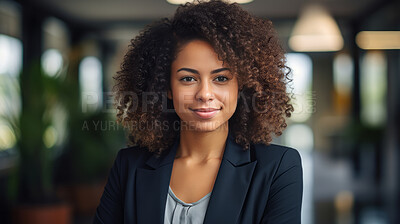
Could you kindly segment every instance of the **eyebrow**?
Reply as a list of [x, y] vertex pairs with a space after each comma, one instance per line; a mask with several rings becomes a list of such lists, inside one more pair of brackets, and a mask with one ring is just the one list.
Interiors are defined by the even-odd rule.
[[[192, 73], [200, 75], [199, 74], [199, 72], [197, 70], [188, 68], [181, 68], [177, 70], [177, 72], [182, 71], [187, 71]], [[211, 74], [215, 74], [226, 70], [230, 71], [230, 69], [228, 68], [218, 68], [220, 69], [216, 69], [212, 71], [211, 70]]]

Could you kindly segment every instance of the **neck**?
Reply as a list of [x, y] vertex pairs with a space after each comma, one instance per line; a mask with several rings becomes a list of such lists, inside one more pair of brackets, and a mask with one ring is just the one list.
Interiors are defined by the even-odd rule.
[[203, 132], [188, 130], [180, 130], [180, 140], [176, 155], [176, 158], [179, 158], [192, 161], [198, 163], [206, 162], [211, 159], [217, 159], [221, 160], [224, 152], [226, 140], [228, 136], [228, 122], [222, 125], [217, 129], [213, 131], [207, 132]]

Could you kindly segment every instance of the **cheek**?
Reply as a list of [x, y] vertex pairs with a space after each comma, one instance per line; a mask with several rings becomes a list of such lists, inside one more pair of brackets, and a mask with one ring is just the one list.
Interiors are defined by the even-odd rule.
[[238, 100], [238, 95], [236, 93], [232, 93], [230, 99], [229, 103], [230, 105], [231, 110], [233, 110], [233, 113], [236, 109]]
[[230, 112], [233, 114], [236, 110], [238, 102], [238, 93], [235, 89], [235, 91], [231, 91], [229, 99], [229, 104]]
[[223, 101], [226, 106], [232, 107], [236, 107], [236, 104], [238, 99], [238, 95], [237, 91], [233, 91], [229, 90], [224, 92]]
[[181, 90], [183, 91], [178, 91], [174, 92], [173, 97], [173, 101], [175, 108], [186, 108], [189, 104], [193, 103], [193, 94], [192, 92]]

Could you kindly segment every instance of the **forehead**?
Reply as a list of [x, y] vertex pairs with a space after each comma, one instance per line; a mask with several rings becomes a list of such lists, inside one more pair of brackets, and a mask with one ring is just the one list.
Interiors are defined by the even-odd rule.
[[173, 61], [172, 66], [191, 66], [198, 67], [196, 66], [205, 67], [213, 67], [211, 68], [220, 67], [223, 65], [223, 61], [219, 60], [217, 54], [214, 50], [212, 46], [207, 42], [202, 40], [192, 40], [180, 48], [176, 55], [176, 59]]

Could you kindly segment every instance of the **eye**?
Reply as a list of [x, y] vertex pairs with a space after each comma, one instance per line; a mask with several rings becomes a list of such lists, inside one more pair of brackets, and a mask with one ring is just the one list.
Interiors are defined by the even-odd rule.
[[180, 81], [189, 82], [194, 81], [196, 80], [192, 77], [189, 76], [185, 77], [184, 77], [180, 79]]
[[227, 77], [223, 76], [219, 76], [214, 79], [217, 80], [219, 82], [225, 82], [229, 80]]

